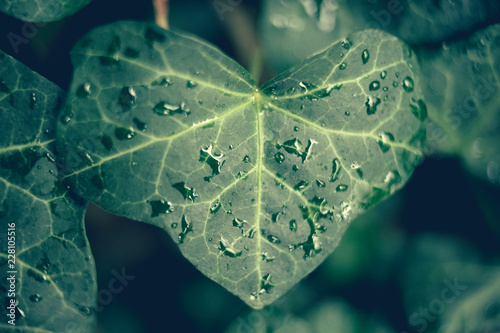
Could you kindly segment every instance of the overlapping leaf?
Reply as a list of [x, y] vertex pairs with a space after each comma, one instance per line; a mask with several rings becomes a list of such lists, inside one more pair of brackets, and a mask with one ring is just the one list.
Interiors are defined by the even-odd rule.
[[422, 62], [421, 66], [424, 78], [427, 83], [424, 87], [424, 94], [429, 107], [429, 114], [433, 121], [428, 127], [430, 152], [438, 151], [457, 154], [462, 157], [469, 170], [495, 184], [500, 184], [500, 98], [499, 90], [500, 80], [500, 25], [494, 25], [478, 32], [468, 39], [447, 44], [437, 51], [422, 53]]
[[0, 11], [22, 20], [32, 22], [47, 22], [56, 21], [73, 14], [91, 2], [91, 0], [10, 0], [0, 0]]
[[214, 47], [192, 36], [171, 32], [144, 23], [122, 22], [94, 30], [79, 42], [72, 54], [75, 72], [66, 106], [61, 114], [58, 131], [58, 142], [63, 163], [70, 171], [66, 178], [79, 194], [112, 212], [162, 227], [177, 241], [182, 252], [199, 270], [240, 297], [252, 307], [259, 308], [275, 300], [316, 267], [334, 250], [348, 225], [357, 214], [403, 185], [419, 160], [424, 133], [422, 126], [426, 113], [414, 71], [417, 64], [409, 48], [392, 36], [374, 31], [357, 33], [297, 65], [259, 89], [246, 71]]
[[[63, 91], [5, 54], [0, 52], [0, 155], [0, 219], [2, 230], [0, 261], [1, 275], [0, 288], [8, 304], [2, 304], [1, 314], [3, 319], [0, 325], [2, 332], [10, 330], [21, 332], [76, 332], [80, 330], [91, 331], [95, 325], [96, 282], [94, 264], [85, 234], [83, 220], [85, 204], [81, 199], [71, 196], [58, 180], [58, 172], [54, 158], [56, 117], [64, 97]], [[16, 277], [16, 316], [15, 327], [7, 324], [10, 300], [6, 298], [10, 283], [8, 279], [13, 273]], [[7, 249], [7, 229], [15, 224], [15, 241], [15, 263], [9, 260]]]

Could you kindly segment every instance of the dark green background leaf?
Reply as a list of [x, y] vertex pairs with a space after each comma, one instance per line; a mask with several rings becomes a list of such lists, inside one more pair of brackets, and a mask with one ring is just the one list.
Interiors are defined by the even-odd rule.
[[477, 27], [479, 22], [483, 25], [488, 22], [494, 23], [499, 21], [500, 3], [495, 0], [464, 0], [444, 1], [426, 0], [422, 1], [408, 0], [373, 1], [361, 0], [322, 0], [318, 1], [300, 0], [265, 0], [259, 24], [265, 55], [276, 70], [282, 71], [308, 55], [323, 49], [335, 41], [351, 33], [368, 29], [376, 29], [383, 30], [396, 36], [412, 46], [433, 44], [457, 38], [472, 28]]
[[16, 260], [15, 267], [17, 271], [16, 298], [18, 302], [16, 326], [6, 325], [7, 310], [3, 303], [0, 313], [3, 319], [0, 327], [4, 330], [47, 332], [75, 332], [79, 329], [91, 331], [95, 325], [96, 285], [94, 263], [85, 234], [83, 220], [86, 205], [84, 201], [69, 193], [59, 181], [54, 155], [56, 118], [63, 101], [64, 93], [61, 89], [0, 51], [0, 149], [0, 219], [2, 228], [0, 261], [1, 273], [0, 288], [6, 297], [8, 271], [7, 242], [7, 224], [16, 223]]
[[199, 270], [256, 308], [269, 304], [318, 266], [335, 248], [348, 225], [356, 215], [402, 186], [420, 159], [426, 113], [414, 71], [417, 65], [410, 49], [394, 37], [374, 30], [358, 33], [295, 66], [257, 91], [254, 81], [246, 71], [211, 45], [191, 36], [162, 30], [152, 25], [130, 22], [121, 22], [94, 30], [80, 41], [72, 53], [75, 72], [65, 110], [61, 113], [58, 136], [62, 162], [72, 171], [66, 176], [79, 194], [112, 212], [163, 227], [177, 241], [182, 252]]
[[47, 22], [56, 21], [73, 14], [91, 2], [91, 0], [9, 0], [0, 0], [0, 11], [24, 21], [35, 22]]
[[441, 152], [460, 155], [468, 169], [473, 173], [495, 184], [500, 184], [500, 148], [498, 144], [500, 140], [500, 96], [499, 92], [500, 80], [500, 25], [494, 25], [477, 32], [469, 38], [451, 43], [445, 45], [436, 51], [421, 52], [421, 69], [424, 77], [428, 83], [424, 87], [424, 94], [429, 110], [429, 115], [433, 122], [428, 125], [428, 153]]

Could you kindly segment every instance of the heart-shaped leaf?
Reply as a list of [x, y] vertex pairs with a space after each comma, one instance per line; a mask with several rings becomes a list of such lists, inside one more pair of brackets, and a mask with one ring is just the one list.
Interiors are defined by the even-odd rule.
[[403, 185], [420, 159], [420, 150], [424, 136], [422, 122], [426, 114], [414, 72], [416, 64], [408, 47], [392, 36], [375, 31], [357, 33], [295, 66], [258, 90], [249, 73], [214, 47], [192, 36], [167, 31], [145, 23], [121, 22], [94, 30], [78, 43], [72, 54], [75, 72], [65, 109], [61, 114], [58, 131], [59, 152], [69, 171], [67, 178], [78, 193], [112, 212], [162, 227], [178, 242], [182, 253], [201, 271], [256, 308], [269, 304], [318, 266], [335, 248], [349, 223], [360, 212]]
[[[55, 143], [56, 118], [62, 105], [64, 93], [61, 89], [0, 51], [0, 160], [0, 224], [2, 228], [0, 262], [0, 288], [6, 303], [2, 304], [0, 330], [21, 332], [75, 332], [80, 329], [90, 331], [95, 327], [96, 283], [94, 263], [85, 234], [83, 218], [86, 206], [84, 201], [73, 195], [59, 182], [54, 153]], [[9, 309], [12, 299], [15, 309]], [[7, 324], [14, 317], [7, 317], [12, 313], [16, 319]]]
[[15, 0], [0, 0], [0, 11], [24, 21], [35, 22], [49, 22], [56, 21], [73, 14], [90, 3], [92, 0], [25, 0], [21, 1]]

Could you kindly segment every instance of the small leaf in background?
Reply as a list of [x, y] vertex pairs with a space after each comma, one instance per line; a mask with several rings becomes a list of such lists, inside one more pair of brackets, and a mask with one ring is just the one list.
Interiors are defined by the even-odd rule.
[[[406, 255], [407, 259], [401, 277], [401, 285], [404, 298], [404, 305], [410, 327], [415, 330], [420, 331], [428, 330], [435, 331], [446, 323], [446, 319], [462, 312], [461, 308], [478, 309], [468, 313], [472, 318], [456, 321], [454, 322], [462, 326], [467, 321], [480, 314], [479, 312], [487, 307], [487, 298], [480, 301], [471, 301], [470, 298], [477, 299], [474, 295], [483, 293], [482, 288], [488, 288], [498, 280], [498, 264], [488, 262], [481, 258], [476, 249], [462, 239], [442, 236], [435, 234], [424, 234], [410, 242]], [[465, 332], [475, 332], [471, 328]]]
[[73, 14], [91, 2], [91, 0], [26, 0], [22, 1], [14, 0], [0, 0], [0, 11], [1, 11], [9, 15], [24, 21], [33, 22], [49, 22], [56, 21]]
[[496, 276], [486, 283], [478, 290], [464, 299], [455, 310], [444, 316], [442, 326], [440, 332], [445, 333], [452, 333], [461, 331], [470, 332], [500, 332], [500, 272], [497, 268]]
[[357, 33], [293, 67], [258, 90], [250, 74], [211, 45], [192, 36], [166, 31], [149, 24], [121, 22], [96, 29], [81, 40], [72, 52], [75, 73], [66, 105], [60, 116], [57, 138], [62, 161], [68, 170], [67, 179], [79, 194], [114, 213], [156, 225], [166, 230], [178, 244], [182, 252], [198, 269], [255, 308], [270, 304], [319, 265], [335, 248], [347, 227], [355, 216], [401, 187], [406, 181], [421, 158], [426, 113], [415, 73], [417, 64], [409, 48], [397, 39], [384, 33], [373, 31]]
[[[382, 23], [387, 22], [387, 31], [397, 36], [412, 45], [419, 44], [423, 44], [438, 43], [445, 40], [453, 39], [481, 25], [484, 25], [489, 22], [492, 23], [499, 22], [500, 4], [497, 0], [455, 0], [451, 1], [443, 0], [404, 0], [396, 1], [392, 0], [387, 2], [387, 8], [382, 9], [378, 14]], [[391, 12], [391, 7], [397, 10]]]
[[[9, 310], [4, 303], [0, 312], [3, 319], [0, 325], [2, 331], [17, 331], [20, 326], [26, 331], [74, 332], [81, 329], [89, 332], [95, 327], [96, 285], [94, 262], [85, 234], [83, 220], [86, 203], [69, 192], [59, 181], [55, 158], [56, 117], [63, 102], [64, 92], [59, 88], [10, 57], [0, 51], [0, 159], [0, 218], [2, 229], [0, 242], [2, 250], [0, 257], [1, 276], [0, 289], [6, 294], [10, 288], [9, 271], [16, 271], [16, 316], [15, 327], [7, 324]], [[15, 224], [15, 265], [8, 253], [7, 229], [10, 224]], [[10, 302], [6, 295], [2, 295], [6, 301]]]
[[429, 153], [438, 152], [457, 154], [462, 158], [468, 170], [474, 174], [496, 185], [500, 184], [500, 110], [500, 96], [499, 92], [500, 78], [500, 25], [494, 25], [482, 30], [478, 31], [469, 38], [445, 44], [438, 51], [421, 51], [421, 68], [424, 80], [427, 84], [423, 86], [425, 99], [428, 105], [429, 115], [433, 122], [428, 125], [428, 147]]

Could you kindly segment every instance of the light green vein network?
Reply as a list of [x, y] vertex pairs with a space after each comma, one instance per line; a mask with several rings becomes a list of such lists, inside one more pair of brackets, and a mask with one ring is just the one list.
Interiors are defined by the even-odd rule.
[[[69, 194], [67, 188], [60, 183], [54, 155], [56, 118], [64, 98], [64, 92], [59, 88], [5, 54], [0, 52], [0, 116], [2, 120], [0, 127], [0, 219], [3, 229], [2, 233], [0, 258], [2, 291], [11, 289], [7, 278], [14, 274], [16, 279], [15, 298], [16, 302], [15, 317], [15, 326], [7, 324], [9, 310], [4, 306], [0, 312], [4, 319], [0, 325], [3, 331], [41, 332], [70, 331], [80, 328], [90, 331], [95, 327], [96, 289], [95, 269], [88, 242], [85, 235], [83, 220], [86, 204], [83, 200]], [[8, 235], [15, 244], [15, 259], [8, 250]], [[8, 234], [8, 228], [15, 223], [15, 234]], [[10, 302], [6, 291], [5, 299]]]
[[49, 22], [56, 21], [73, 14], [90, 3], [92, 0], [0, 0], [0, 11], [21, 20], [31, 22]]
[[156, 225], [166, 230], [178, 244], [184, 256], [206, 275], [256, 309], [273, 302], [314, 269], [334, 250], [348, 225], [356, 215], [402, 186], [420, 159], [426, 113], [415, 73], [416, 63], [410, 49], [395, 38], [380, 32], [370, 31], [354, 34], [302, 62], [258, 89], [249, 73], [210, 44], [186, 34], [166, 31], [152, 25], [132, 22], [121, 22], [93, 30], [78, 43], [72, 54], [75, 73], [66, 104], [58, 122], [58, 145], [62, 160], [67, 169], [66, 180], [78, 194], [114, 213]]

